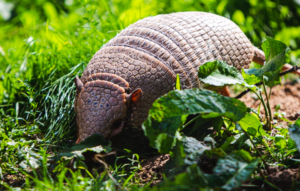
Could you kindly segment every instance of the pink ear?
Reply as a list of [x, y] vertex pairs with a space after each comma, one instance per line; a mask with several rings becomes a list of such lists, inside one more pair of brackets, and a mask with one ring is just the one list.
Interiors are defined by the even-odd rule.
[[132, 93], [127, 96], [126, 97], [126, 98], [128, 105], [131, 104], [137, 103], [138, 101], [141, 97], [143, 93], [141, 89], [139, 88], [137, 89], [135, 89]]
[[77, 75], [75, 78], [75, 85], [78, 91], [79, 92], [80, 92], [83, 86], [83, 83], [82, 82], [78, 77]]

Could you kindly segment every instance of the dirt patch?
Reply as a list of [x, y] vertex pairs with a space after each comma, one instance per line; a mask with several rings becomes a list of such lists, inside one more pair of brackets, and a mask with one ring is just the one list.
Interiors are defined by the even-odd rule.
[[142, 162], [142, 164], [141, 164], [143, 168], [141, 172], [138, 173], [139, 178], [145, 183], [147, 182], [147, 183], [151, 181], [153, 185], [161, 181], [163, 176], [162, 175], [163, 171], [164, 173], [164, 165], [169, 161], [170, 157], [170, 155], [168, 154], [163, 154], [165, 155], [161, 155], [153, 157]]
[[[271, 184], [266, 184], [262, 182], [257, 181], [253, 182], [255, 185], [259, 185], [262, 187], [264, 187], [264, 190], [278, 190], [271, 185], [272, 184], [284, 191], [293, 190], [295, 190], [295, 187], [297, 187], [297, 182], [299, 169], [286, 169], [282, 167], [271, 167], [270, 169], [269, 167], [270, 173], [268, 176], [266, 171], [262, 171], [262, 172], [266, 178], [267, 181]], [[260, 176], [262, 175], [257, 175]]]
[[[274, 114], [276, 106], [279, 104], [280, 108], [277, 112], [284, 114], [286, 118], [293, 121], [300, 117], [300, 85], [299, 83], [295, 84], [286, 83], [285, 85], [279, 85], [272, 88], [272, 91], [270, 100], [270, 104], [273, 114]], [[252, 108], [257, 109], [260, 103], [260, 101], [259, 101], [254, 93], [249, 93], [246, 95], [239, 99], [245, 103], [247, 107], [251, 107]], [[260, 111], [262, 115], [263, 113], [263, 116], [265, 112], [262, 106], [261, 105]]]
[[293, 182], [297, 180], [298, 174], [298, 169], [288, 169], [280, 170], [277, 168], [275, 168], [274, 172], [267, 177], [267, 180], [271, 183], [275, 185], [283, 190], [290, 190], [292, 185], [293, 185]]
[[[20, 173], [15, 173], [17, 174], [4, 174], [3, 177], [3, 181], [7, 184], [13, 187], [18, 187], [22, 186], [25, 182], [25, 177], [26, 179], [25, 175], [24, 175]], [[1, 183], [0, 185], [0, 190], [2, 190]], [[5, 190], [4, 187], [3, 190]]]

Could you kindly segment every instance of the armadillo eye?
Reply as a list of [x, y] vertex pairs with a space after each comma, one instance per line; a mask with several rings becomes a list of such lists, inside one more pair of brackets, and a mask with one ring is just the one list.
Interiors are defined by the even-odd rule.
[[122, 124], [124, 119], [122, 118], [123, 119], [119, 119], [114, 122], [111, 127], [111, 131], [115, 130], [121, 127]]

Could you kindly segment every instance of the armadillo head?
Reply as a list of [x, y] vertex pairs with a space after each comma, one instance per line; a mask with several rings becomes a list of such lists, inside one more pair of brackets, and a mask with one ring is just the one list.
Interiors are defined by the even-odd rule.
[[98, 73], [89, 77], [84, 85], [78, 77], [75, 78], [75, 84], [77, 89], [77, 93], [74, 107], [77, 114], [76, 118], [79, 129], [79, 133], [77, 143], [78, 143], [90, 136], [97, 133], [101, 134], [105, 138], [109, 138], [119, 133], [123, 129], [128, 110], [130, 106], [138, 101], [142, 95], [141, 89], [137, 89], [129, 93], [125, 91], [129, 89], [129, 84], [122, 78], [114, 74], [102, 73]]

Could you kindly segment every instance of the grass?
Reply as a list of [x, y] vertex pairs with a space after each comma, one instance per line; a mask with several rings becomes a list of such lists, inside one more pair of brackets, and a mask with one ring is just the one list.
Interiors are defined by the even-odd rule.
[[[299, 40], [295, 33], [296, 27], [299, 23], [298, 15], [291, 17], [292, 13], [300, 11], [299, 6], [292, 6], [288, 3], [276, 6], [272, 1], [266, 0], [259, 4], [253, 1], [241, 3], [231, 3], [225, 0], [216, 0], [199, 2], [194, 0], [186, 1], [162, 0], [144, 1], [140, 0], [134, 1], [103, 0], [99, 1], [87, 0], [75, 0], [66, 2], [41, 0], [31, 1], [14, 1], [15, 6], [11, 12], [12, 16], [8, 20], [0, 19], [0, 160], [0, 180], [7, 189], [13, 189], [9, 186], [20, 186], [27, 189], [33, 188], [37, 190], [43, 189], [56, 190], [87, 190], [112, 189], [116, 188], [116, 182], [105, 173], [98, 175], [88, 174], [86, 170], [73, 172], [63, 166], [67, 165], [63, 162], [56, 168], [62, 170], [54, 172], [47, 168], [52, 163], [46, 160], [48, 155], [64, 151], [73, 145], [76, 138], [75, 114], [73, 108], [75, 92], [74, 80], [75, 76], [80, 76], [91, 58], [102, 46], [128, 25], [144, 17], [165, 13], [184, 11], [208, 11], [229, 17], [239, 25], [255, 45], [259, 46], [262, 41], [268, 34], [285, 41], [292, 49], [291, 63], [297, 63], [300, 52], [298, 48]], [[140, 189], [139, 181], [133, 174], [138, 170], [136, 165], [140, 160], [135, 158], [133, 163], [115, 164], [110, 167], [122, 189]], [[10, 175], [18, 178], [22, 174], [26, 175], [26, 184], [13, 183], [9, 185], [3, 181]], [[30, 160], [34, 161], [42, 168], [35, 171]], [[274, 7], [281, 10], [280, 14], [272, 11]], [[259, 15], [261, 19], [254, 25], [255, 20]], [[244, 10], [244, 6], [249, 6], [249, 10]], [[39, 160], [34, 159], [29, 156], [36, 156]], [[129, 171], [126, 166], [133, 167]]]

